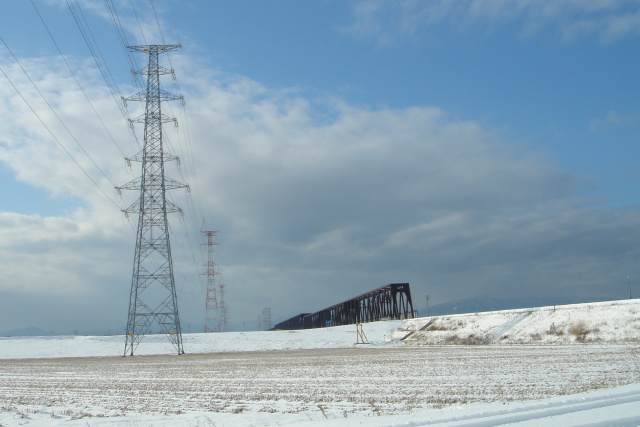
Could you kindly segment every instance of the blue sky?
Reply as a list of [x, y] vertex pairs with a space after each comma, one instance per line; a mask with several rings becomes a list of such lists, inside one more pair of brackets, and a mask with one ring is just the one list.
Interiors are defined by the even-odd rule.
[[[184, 48], [161, 60], [176, 70], [177, 84], [163, 79], [164, 89], [185, 95], [185, 108], [173, 104], [169, 112], [180, 120], [179, 131], [166, 131], [168, 148], [183, 159], [183, 166], [168, 173], [192, 185], [191, 195], [171, 194], [185, 209], [185, 217], [172, 219], [180, 303], [186, 320], [196, 331], [203, 319], [201, 228], [220, 230], [219, 261], [227, 287], [233, 329], [252, 328], [264, 305], [272, 308], [276, 322], [302, 311], [312, 311], [391, 282], [410, 281], [418, 306], [427, 291], [433, 304], [474, 296], [542, 297], [575, 299], [624, 298], [628, 275], [640, 278], [637, 262], [640, 138], [639, 74], [640, 1], [500, 1], [496, 0], [239, 1], [112, 0], [129, 44], [182, 43]], [[130, 193], [119, 197], [112, 188], [136, 177], [136, 164], [129, 170], [122, 158], [138, 149], [115, 100], [139, 90], [130, 77], [130, 65], [103, 1], [34, 0], [11, 3], [0, 17], [0, 35], [56, 113], [50, 110], [4, 45], [0, 43], [0, 65], [11, 81], [0, 74], [3, 120], [0, 142], [0, 229], [5, 276], [0, 282], [4, 329], [32, 326], [60, 330], [120, 328], [124, 325], [134, 241], [133, 224], [118, 211], [134, 201]], [[84, 17], [117, 93], [111, 94], [74, 20], [69, 4]], [[72, 75], [38, 15], [36, 8], [72, 70]], [[14, 85], [39, 114], [39, 120], [25, 104]], [[129, 118], [141, 113], [129, 103]], [[70, 151], [85, 173], [59, 146]]]

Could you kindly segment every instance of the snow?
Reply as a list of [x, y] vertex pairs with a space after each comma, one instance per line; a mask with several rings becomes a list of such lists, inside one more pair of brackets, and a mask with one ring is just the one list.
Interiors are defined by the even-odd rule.
[[[355, 325], [303, 331], [244, 332], [183, 335], [186, 355], [178, 357], [165, 336], [146, 336], [133, 357], [122, 357], [124, 336], [95, 337], [65, 336], [0, 338], [0, 426], [29, 425], [59, 426], [173, 425], [184, 426], [293, 426], [297, 425], [338, 426], [356, 425], [377, 426], [491, 426], [495, 425], [640, 426], [640, 346], [639, 325], [640, 301], [633, 300], [611, 302], [369, 323], [363, 326], [370, 344], [357, 345]], [[459, 345], [465, 341], [492, 345]]]
[[[356, 339], [355, 325], [299, 331], [266, 331], [183, 334], [183, 342], [186, 353], [201, 353], [259, 351], [315, 349], [351, 347], [355, 345]], [[0, 359], [43, 358], [120, 356], [124, 351], [124, 336], [51, 336], [49, 337], [0, 337]], [[400, 342], [391, 342], [391, 336], [403, 321], [373, 322], [366, 325], [365, 332], [369, 341], [378, 346], [402, 346]], [[175, 350], [165, 335], [150, 335], [145, 337], [135, 352], [136, 355], [149, 355], [170, 354]]]
[[594, 343], [640, 343], [640, 300], [631, 299], [627, 300], [510, 310], [422, 318], [409, 320], [393, 335], [393, 339], [404, 339], [405, 343], [423, 345], [446, 344], [553, 344]]

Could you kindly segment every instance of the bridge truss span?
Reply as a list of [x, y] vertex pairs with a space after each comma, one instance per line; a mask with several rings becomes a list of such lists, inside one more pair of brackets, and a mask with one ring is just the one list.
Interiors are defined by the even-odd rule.
[[409, 283], [393, 283], [378, 288], [348, 300], [311, 314], [301, 314], [276, 325], [273, 329], [306, 329], [353, 324], [377, 321], [387, 319], [404, 319], [417, 317], [413, 308]]

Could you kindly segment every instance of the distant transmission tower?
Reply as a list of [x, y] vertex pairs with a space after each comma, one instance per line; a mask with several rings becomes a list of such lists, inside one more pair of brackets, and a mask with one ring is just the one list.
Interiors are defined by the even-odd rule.
[[202, 244], [208, 246], [208, 262], [204, 265], [206, 268], [206, 272], [202, 274], [207, 276], [206, 304], [204, 332], [220, 332], [220, 314], [217, 295], [218, 291], [216, 284], [215, 277], [218, 273], [216, 270], [216, 265], [213, 261], [214, 255], [213, 247], [219, 244], [213, 241], [218, 231], [203, 231], [202, 233], [207, 236], [207, 242]]
[[182, 45], [145, 45], [141, 46], [128, 46], [129, 50], [148, 54], [149, 60], [148, 65], [135, 73], [147, 76], [147, 89], [122, 100], [126, 101], [145, 101], [145, 114], [129, 120], [132, 127], [134, 123], [144, 123], [144, 145], [142, 151], [127, 161], [137, 161], [142, 163], [142, 175], [117, 189], [140, 190], [140, 199], [125, 210], [125, 214], [138, 213], [137, 237], [132, 278], [124, 355], [132, 355], [145, 334], [149, 333], [153, 324], [157, 324], [162, 332], [166, 334], [179, 354], [184, 354], [169, 238], [167, 214], [171, 212], [181, 212], [181, 209], [166, 198], [166, 190], [188, 187], [186, 185], [165, 177], [164, 162], [178, 159], [163, 150], [162, 124], [169, 122], [177, 123], [176, 119], [162, 114], [160, 101], [183, 100], [183, 97], [173, 95], [160, 89], [160, 75], [174, 74], [174, 72], [158, 65], [158, 55], [178, 49]]
[[262, 320], [261, 324], [262, 328], [260, 329], [268, 330], [272, 328], [271, 312], [271, 308], [270, 307], [267, 307], [263, 308], [262, 316]]
[[223, 280], [218, 281], [218, 294], [219, 298], [218, 302], [219, 320], [219, 329], [222, 333], [227, 331], [228, 314], [228, 310], [225, 298], [225, 285]]

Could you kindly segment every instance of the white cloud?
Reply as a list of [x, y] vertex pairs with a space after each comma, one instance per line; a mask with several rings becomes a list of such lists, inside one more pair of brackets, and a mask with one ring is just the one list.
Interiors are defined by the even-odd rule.
[[455, 2], [444, 0], [424, 2], [412, 0], [364, 0], [356, 3], [353, 8], [354, 21], [347, 31], [360, 37], [376, 39], [383, 45], [399, 43], [415, 37], [420, 31], [436, 25], [445, 24], [455, 29], [475, 24], [479, 24], [490, 28], [514, 22], [521, 27], [521, 34], [527, 36], [535, 36], [550, 29], [566, 42], [593, 35], [602, 42], [608, 43], [640, 34], [640, 4], [635, 0], [616, 1], [612, 0], [590, 1], [568, 0], [468, 0]]
[[[591, 233], [603, 238], [613, 229], [611, 239], [623, 236], [626, 228], [635, 222], [633, 215], [618, 217], [592, 213], [584, 201], [572, 200], [584, 184], [578, 179], [555, 168], [542, 154], [501, 141], [499, 135], [475, 122], [456, 119], [437, 108], [364, 110], [343, 104], [321, 105], [322, 111], [333, 108], [331, 122], [316, 123], [313, 119], [317, 104], [299, 97], [288, 98], [259, 86], [246, 90], [253, 85], [215, 82], [203, 95], [205, 102], [189, 107], [203, 115], [193, 121], [195, 134], [208, 134], [202, 152], [210, 150], [212, 157], [202, 156], [200, 170], [207, 170], [208, 193], [214, 202], [213, 217], [218, 218], [229, 235], [227, 245], [234, 261], [242, 262], [244, 281], [252, 268], [266, 300], [275, 287], [289, 289], [291, 298], [304, 295], [312, 288], [324, 289], [323, 301], [329, 303], [390, 279], [437, 277], [443, 285], [441, 292], [449, 298], [507, 288], [517, 279], [529, 285], [509, 290], [535, 294], [540, 290], [570, 293], [597, 275], [600, 284], [603, 276], [594, 273], [596, 269], [612, 271], [610, 255], [599, 257], [597, 239], [578, 247], [584, 252], [576, 256], [574, 247], [557, 236], [573, 241]], [[626, 264], [632, 257], [625, 242], [608, 247]], [[580, 264], [580, 273], [571, 278], [569, 272]], [[599, 261], [582, 265], [581, 256]], [[568, 283], [558, 288], [556, 281]]]
[[[99, 17], [106, 23], [111, 24], [115, 21], [124, 32], [125, 36], [133, 34], [136, 38], [128, 40], [130, 45], [154, 44], [152, 41], [159, 41], [171, 35], [162, 33], [160, 28], [166, 28], [164, 17], [169, 15], [173, 11], [167, 10], [163, 2], [155, 2], [148, 4], [133, 2], [129, 0], [120, 0], [109, 2], [115, 10], [115, 14], [111, 14], [111, 9], [106, 2], [93, 0], [76, 0], [72, 2], [65, 0], [44, 0], [48, 5], [60, 8], [73, 10], [74, 15], [77, 16], [85, 30], [89, 24], [84, 21], [94, 15]], [[170, 39], [166, 43], [173, 43]]]
[[[593, 210], [576, 196], [584, 185], [579, 178], [557, 169], [545, 155], [503, 140], [500, 134], [476, 122], [456, 118], [435, 107], [365, 110], [335, 99], [311, 99], [296, 90], [272, 90], [246, 78], [203, 72], [197, 76], [182, 75], [181, 85], [187, 100], [188, 134], [166, 130], [174, 150], [182, 151], [184, 177], [193, 186], [195, 203], [189, 204], [183, 193], [174, 190], [170, 197], [189, 210], [182, 221], [172, 215], [172, 242], [184, 324], [202, 322], [203, 298], [200, 279], [201, 222], [220, 232], [221, 265], [229, 291], [229, 308], [235, 327], [270, 305], [276, 318], [316, 309], [392, 281], [410, 281], [418, 295], [429, 285], [433, 298], [443, 300], [486, 294], [537, 295], [542, 292], [561, 295], [604, 294], [633, 269], [638, 255], [631, 239], [638, 227], [637, 212], [622, 213]], [[70, 314], [89, 303], [103, 323], [124, 324], [118, 316], [126, 311], [135, 233], [117, 210], [64, 154], [34, 117], [24, 110], [16, 94], [8, 90], [0, 100], [3, 115], [0, 160], [28, 184], [80, 197], [87, 205], [63, 217], [21, 215], [9, 212], [0, 215], [0, 232], [4, 280], [0, 285], [0, 293], [46, 299]], [[69, 127], [114, 183], [121, 184], [131, 179], [118, 152], [87, 109], [73, 84], [48, 61], [25, 61], [45, 93], [66, 100], [55, 104]], [[135, 153], [135, 146], [109, 93], [96, 82], [92, 98], [130, 155]], [[107, 190], [110, 186], [84, 158], [88, 172]], [[11, 314], [24, 325], [31, 320], [23, 308]], [[52, 117], [46, 116], [57, 134], [65, 134]], [[129, 193], [121, 207], [127, 206], [136, 196]], [[182, 176], [172, 167], [167, 172], [178, 180]], [[2, 197], [19, 197], [7, 190]], [[49, 72], [37, 67], [47, 62]]]
[[589, 130], [594, 131], [607, 127], [611, 127], [615, 128], [636, 125], [640, 123], [640, 113], [636, 112], [621, 113], [610, 109], [603, 118], [597, 118], [592, 120], [589, 127]]

